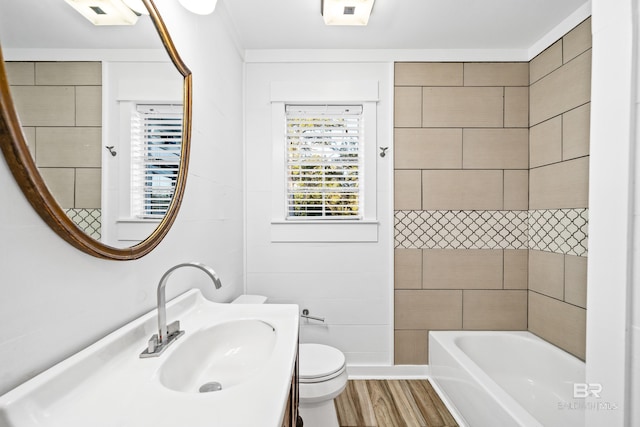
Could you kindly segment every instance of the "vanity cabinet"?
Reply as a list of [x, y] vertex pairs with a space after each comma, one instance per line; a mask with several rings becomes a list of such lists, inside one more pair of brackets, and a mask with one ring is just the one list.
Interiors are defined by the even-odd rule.
[[282, 426], [285, 427], [303, 427], [302, 419], [298, 415], [299, 393], [298, 377], [299, 373], [299, 367], [298, 354], [296, 354], [296, 359], [292, 375], [290, 391], [286, 407], [284, 419]]

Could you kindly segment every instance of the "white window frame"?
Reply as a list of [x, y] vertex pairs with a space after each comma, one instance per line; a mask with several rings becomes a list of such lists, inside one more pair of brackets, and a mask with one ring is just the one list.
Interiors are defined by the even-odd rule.
[[[285, 216], [288, 221], [321, 220], [358, 220], [363, 217], [364, 197], [364, 147], [365, 143], [362, 105], [338, 105], [334, 104], [312, 105], [286, 104], [285, 108], [287, 126], [285, 155], [286, 159], [286, 180]], [[346, 214], [335, 212], [325, 195], [340, 195], [341, 202], [352, 201], [355, 194], [355, 205], [350, 204]], [[299, 195], [306, 201], [310, 201], [309, 194], [321, 195], [312, 203], [314, 210], [300, 208]], [[356, 183], [356, 187], [346, 187], [330, 188], [329, 184], [339, 182], [331, 179], [341, 177], [341, 183]], [[337, 143], [349, 151], [343, 152], [349, 156], [344, 158], [341, 151], [333, 151]], [[342, 173], [330, 176], [326, 172], [328, 167]]]
[[[271, 88], [272, 134], [272, 207], [271, 242], [378, 242], [378, 236], [376, 174], [377, 152], [377, 119], [378, 81], [327, 81], [325, 82], [273, 82]], [[308, 218], [291, 220], [287, 220], [286, 155], [286, 108], [287, 104], [310, 105], [362, 105], [363, 135], [363, 164], [361, 180], [362, 189], [361, 193], [362, 201], [361, 216], [357, 219], [320, 219]]]

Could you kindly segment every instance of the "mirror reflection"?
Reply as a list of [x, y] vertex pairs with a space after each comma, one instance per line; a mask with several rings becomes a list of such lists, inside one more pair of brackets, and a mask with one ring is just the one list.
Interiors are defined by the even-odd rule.
[[134, 26], [95, 26], [63, 1], [22, 0], [0, 4], [0, 36], [11, 92], [29, 148], [40, 174], [59, 205], [86, 234], [107, 245], [120, 248], [134, 246], [152, 234], [169, 207], [179, 172], [183, 110], [183, 77], [173, 65], [149, 16], [140, 14]]

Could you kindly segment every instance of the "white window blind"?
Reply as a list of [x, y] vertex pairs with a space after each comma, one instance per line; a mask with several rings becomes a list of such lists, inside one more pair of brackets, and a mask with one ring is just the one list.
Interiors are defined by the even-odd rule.
[[286, 105], [286, 201], [287, 219], [362, 219], [362, 189], [363, 160], [362, 150], [363, 140], [362, 105], [345, 105]]
[[182, 124], [183, 112], [182, 105], [137, 105], [135, 110], [132, 114], [131, 127], [132, 131], [131, 140], [132, 157], [131, 168], [131, 208], [133, 217], [148, 219], [162, 218], [169, 208], [176, 186], [180, 161], [182, 138]]

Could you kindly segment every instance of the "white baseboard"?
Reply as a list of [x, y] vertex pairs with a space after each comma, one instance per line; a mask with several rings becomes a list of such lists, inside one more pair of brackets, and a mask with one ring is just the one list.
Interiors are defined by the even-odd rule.
[[349, 379], [427, 379], [430, 373], [428, 365], [400, 365], [382, 366], [348, 365], [347, 370]]

